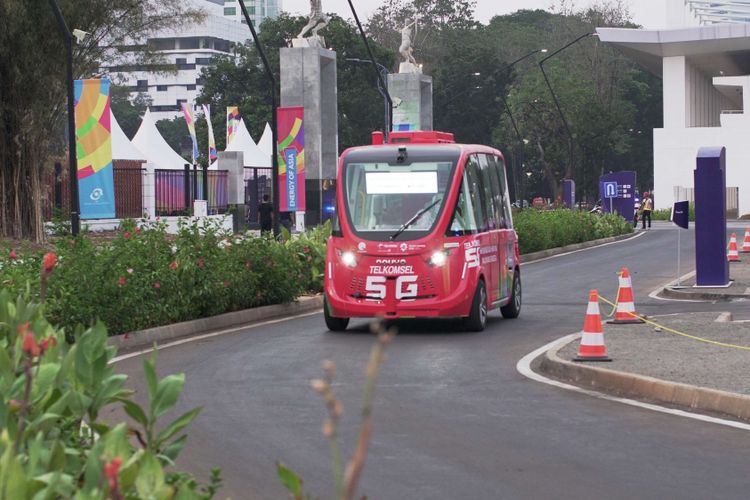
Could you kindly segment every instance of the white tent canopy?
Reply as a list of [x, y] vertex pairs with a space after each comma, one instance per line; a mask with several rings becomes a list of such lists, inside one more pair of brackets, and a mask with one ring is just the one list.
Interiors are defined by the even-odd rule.
[[[252, 138], [247, 128], [243, 119], [240, 119], [240, 123], [230, 144], [225, 151], [243, 152], [244, 164], [245, 167], [254, 167], [271, 168], [271, 163], [270, 152], [265, 154]], [[211, 165], [212, 169], [216, 167], [216, 161]]]
[[140, 127], [133, 139], [132, 143], [142, 152], [148, 162], [154, 164], [157, 169], [183, 170], [185, 164], [190, 162], [186, 160], [173, 150], [160, 134], [154, 122], [149, 109], [145, 113]]
[[114, 115], [110, 109], [112, 148], [112, 157], [116, 160], [136, 160], [145, 161], [147, 157], [133, 145], [122, 130]]
[[265, 154], [270, 157], [272, 153], [272, 132], [271, 128], [268, 123], [266, 123], [263, 134], [258, 142], [258, 146], [261, 150]]

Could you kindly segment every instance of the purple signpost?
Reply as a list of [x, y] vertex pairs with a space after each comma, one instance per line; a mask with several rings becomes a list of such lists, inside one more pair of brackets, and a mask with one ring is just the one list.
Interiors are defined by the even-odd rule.
[[575, 208], [575, 181], [571, 179], [563, 179], [563, 201], [566, 207], [570, 209]]
[[618, 213], [624, 218], [632, 223], [634, 215], [634, 202], [636, 182], [636, 173], [633, 171], [620, 171], [607, 174], [600, 177], [600, 196], [603, 211], [607, 213]]
[[726, 220], [726, 194], [725, 147], [704, 147], [699, 149], [694, 172], [695, 200], [696, 287], [724, 287], [730, 285], [729, 274], [729, 263], [727, 259], [725, 247], [727, 227]]

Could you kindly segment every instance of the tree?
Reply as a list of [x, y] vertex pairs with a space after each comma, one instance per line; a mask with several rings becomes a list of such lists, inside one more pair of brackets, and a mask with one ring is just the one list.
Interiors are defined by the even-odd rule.
[[[43, 241], [45, 237], [42, 216], [44, 196], [42, 179], [53, 155], [63, 157], [65, 148], [66, 88], [66, 54], [64, 41], [48, 2], [44, 0], [3, 0], [0, 4], [0, 123], [0, 236], [26, 238]], [[134, 60], [155, 61], [157, 56], [146, 46], [133, 46], [133, 40], [143, 40], [150, 32], [169, 26], [173, 27], [199, 19], [203, 13], [186, 7], [182, 0], [162, 0], [158, 2], [147, 0], [59, 0], [60, 5], [69, 28], [78, 28], [91, 34], [83, 43], [74, 45], [74, 78], [91, 77], [106, 62], [123, 56], [114, 47], [129, 46]]]

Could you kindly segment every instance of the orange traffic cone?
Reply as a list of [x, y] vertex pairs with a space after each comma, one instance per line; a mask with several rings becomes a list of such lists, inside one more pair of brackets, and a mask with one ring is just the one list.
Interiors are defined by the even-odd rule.
[[615, 315], [613, 320], [608, 321], [608, 323], [617, 324], [628, 324], [645, 323], [642, 319], [638, 317], [635, 311], [634, 298], [631, 279], [627, 268], [623, 267], [619, 277], [619, 287], [617, 299], [617, 306]]
[[750, 229], [746, 228], [745, 230], [743, 244], [741, 248], [741, 252], [746, 253], [746, 252], [750, 252]]
[[727, 257], [728, 261], [733, 262], [738, 262], [740, 261], [737, 244], [736, 235], [735, 233], [731, 233]]
[[574, 361], [612, 361], [607, 355], [604, 343], [602, 327], [598, 302], [598, 294], [596, 290], [591, 290], [582, 332], [582, 337], [578, 353]]

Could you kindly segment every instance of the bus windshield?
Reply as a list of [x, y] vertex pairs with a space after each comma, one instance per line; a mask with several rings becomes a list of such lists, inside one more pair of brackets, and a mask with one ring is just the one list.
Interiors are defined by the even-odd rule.
[[396, 239], [403, 240], [422, 236], [432, 230], [444, 207], [449, 188], [454, 162], [426, 161], [412, 163], [408, 165], [390, 165], [386, 163], [348, 163], [345, 168], [344, 194], [347, 206], [346, 211], [349, 223], [356, 233], [371, 233], [375, 239]]

